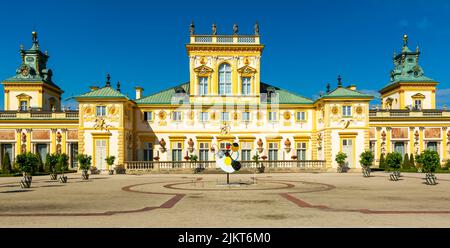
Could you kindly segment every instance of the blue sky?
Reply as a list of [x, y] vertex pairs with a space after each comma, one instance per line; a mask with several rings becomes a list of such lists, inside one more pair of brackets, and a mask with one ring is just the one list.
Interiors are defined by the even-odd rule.
[[[210, 33], [212, 23], [216, 21], [218, 34], [230, 34], [234, 23], [239, 24], [239, 34], [252, 33], [255, 20], [260, 24], [261, 42], [266, 46], [262, 55], [261, 76], [262, 81], [290, 90], [306, 97], [313, 98], [326, 89], [327, 82], [335, 88], [337, 74], [342, 75], [344, 85], [357, 84], [358, 89], [370, 92], [376, 92], [389, 81], [389, 72], [392, 68], [392, 53], [401, 49], [403, 34], [408, 33], [410, 49], [420, 45], [422, 53], [420, 63], [426, 75], [438, 81], [437, 104], [450, 104], [446, 97], [450, 95], [450, 29], [450, 0], [406, 1], [345, 0], [311, 1], [230, 1], [140, 1], [136, 0], [118, 1], [111, 0], [47, 1], [34, 1], [22, 0], [3, 3], [0, 19], [0, 80], [14, 75], [20, 63], [19, 46], [23, 43], [27, 49], [31, 46], [31, 31], [35, 28], [38, 32], [41, 49], [50, 51], [49, 67], [53, 70], [55, 82], [65, 91], [63, 99], [88, 91], [91, 85], [104, 85], [106, 73], [110, 73], [114, 84], [120, 80], [123, 92], [134, 98], [134, 86], [143, 86], [145, 95], [189, 81], [188, 60], [185, 45], [189, 38], [189, 25], [192, 19], [196, 26], [196, 33]], [[0, 95], [0, 107], [3, 108], [3, 94]]]

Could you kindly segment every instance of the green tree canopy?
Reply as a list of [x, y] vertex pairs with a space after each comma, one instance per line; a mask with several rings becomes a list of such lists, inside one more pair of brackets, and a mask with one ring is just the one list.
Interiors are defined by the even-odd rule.
[[401, 154], [397, 152], [392, 152], [394, 153], [388, 153], [386, 157], [386, 165], [389, 170], [394, 170], [394, 171], [399, 169], [401, 165], [402, 161], [402, 156]]
[[23, 153], [16, 156], [16, 162], [21, 172], [25, 173], [25, 175], [29, 175], [36, 171], [38, 163], [38, 159], [37, 155], [30, 152], [26, 152], [28, 153]]
[[374, 155], [372, 151], [370, 150], [366, 150], [360, 154], [360, 164], [364, 166], [365, 167], [370, 167], [373, 163], [374, 159]]
[[424, 172], [428, 173], [432, 173], [436, 171], [436, 169], [440, 167], [440, 159], [439, 155], [436, 151], [428, 149], [427, 149], [423, 151], [420, 155], [416, 156], [416, 159], [417, 163], [421, 164], [422, 167]]

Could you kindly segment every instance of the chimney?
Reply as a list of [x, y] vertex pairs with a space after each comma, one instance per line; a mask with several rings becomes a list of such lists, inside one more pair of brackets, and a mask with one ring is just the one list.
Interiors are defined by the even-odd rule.
[[347, 87], [347, 88], [354, 91], [356, 90], [356, 86], [357, 85], [353, 84]]
[[90, 86], [89, 89], [90, 87], [91, 91], [94, 91], [100, 89], [96, 86]]
[[136, 94], [136, 99], [140, 99], [142, 96], [142, 92], [145, 90], [141, 87], [137, 86], [136, 88], [135, 86]]

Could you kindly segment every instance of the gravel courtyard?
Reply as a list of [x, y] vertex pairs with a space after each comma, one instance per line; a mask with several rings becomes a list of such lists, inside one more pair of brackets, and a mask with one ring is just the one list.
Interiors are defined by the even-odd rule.
[[360, 173], [290, 173], [236, 174], [230, 175], [231, 185], [226, 185], [226, 174], [162, 174], [140, 175], [92, 175], [88, 181], [83, 181], [80, 174], [69, 174], [68, 184], [49, 180], [49, 176], [34, 176], [31, 189], [21, 189], [19, 185], [20, 177], [10, 178], [0, 178], [0, 227], [450, 227], [450, 174], [437, 174], [439, 185], [429, 186], [424, 184], [423, 174], [403, 173], [400, 181], [394, 182], [388, 180], [388, 175], [383, 172], [374, 172], [370, 178], [363, 178]]

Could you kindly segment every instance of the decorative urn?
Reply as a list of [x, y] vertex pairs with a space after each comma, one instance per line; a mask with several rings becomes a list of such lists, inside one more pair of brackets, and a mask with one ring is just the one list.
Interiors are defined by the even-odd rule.
[[262, 153], [263, 149], [263, 142], [260, 137], [257, 142], [258, 148], [257, 149], [259, 153]]
[[162, 138], [159, 142], [160, 147], [160, 151], [164, 153], [166, 150], [165, 145], [166, 147], [166, 143], [164, 139]]
[[285, 150], [288, 154], [291, 150], [291, 143], [288, 137], [284, 143], [285, 147]]
[[188, 150], [191, 154], [194, 150], [194, 142], [191, 137], [188, 142], [188, 147], [189, 145]]

